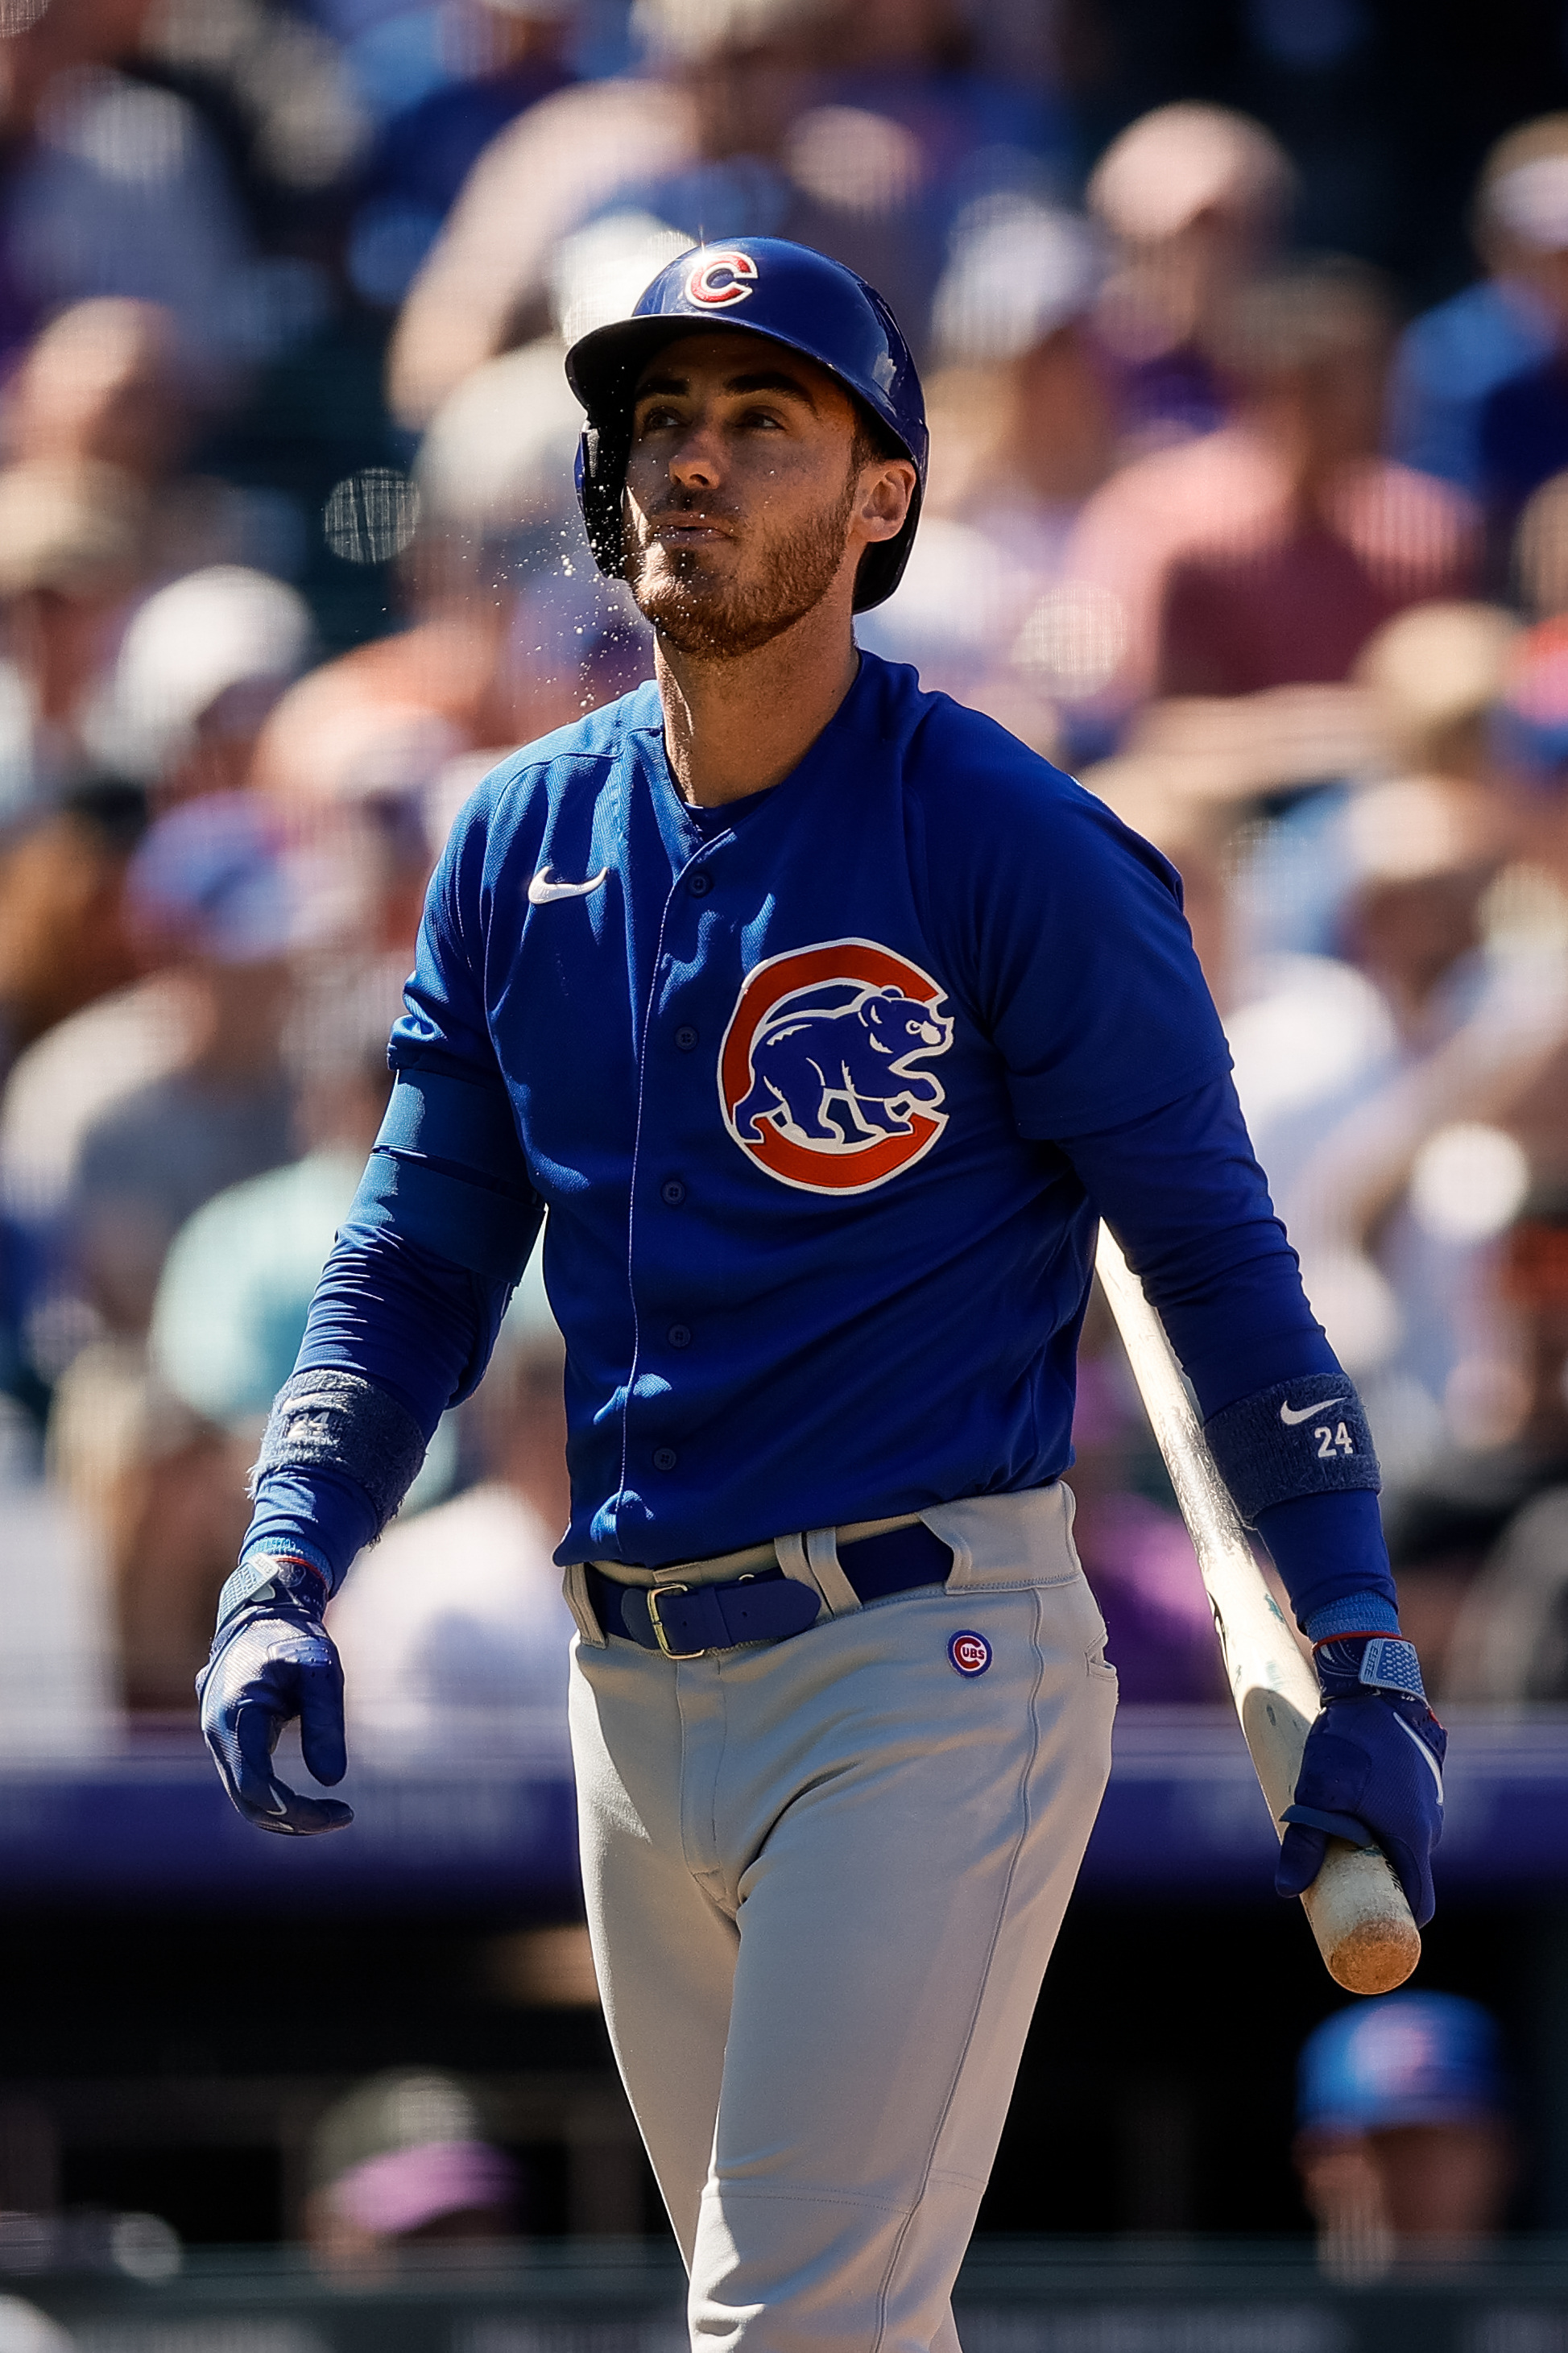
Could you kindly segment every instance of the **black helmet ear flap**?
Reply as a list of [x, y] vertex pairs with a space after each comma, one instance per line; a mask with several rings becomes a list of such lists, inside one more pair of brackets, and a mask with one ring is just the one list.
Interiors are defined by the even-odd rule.
[[620, 511], [625, 467], [625, 452], [614, 462], [611, 448], [601, 427], [590, 423], [580, 433], [576, 464], [577, 488], [589, 544], [600, 573], [612, 579], [621, 576], [623, 557]]

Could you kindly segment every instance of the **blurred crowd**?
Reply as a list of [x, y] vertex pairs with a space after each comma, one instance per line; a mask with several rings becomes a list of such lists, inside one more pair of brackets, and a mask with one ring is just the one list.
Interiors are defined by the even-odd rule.
[[[1158, 105], [1086, 153], [1035, 7], [1012, 0], [0, 0], [0, 1749], [80, 1754], [132, 1720], [181, 1719], [247, 1511], [244, 1472], [387, 1097], [385, 1054], [427, 878], [456, 806], [493, 760], [645, 675], [649, 650], [634, 607], [593, 569], [571, 490], [577, 419], [561, 353], [698, 237], [780, 233], [842, 257], [887, 292], [918, 351], [933, 419], [932, 482], [908, 575], [861, 636], [1071, 768], [1177, 862], [1249, 1116], [1320, 1314], [1372, 1416], [1406, 1617], [1439, 1695], [1499, 1702], [1568, 1697], [1568, 114], [1520, 123], [1492, 148], [1472, 197], [1473, 283], [1425, 311], [1364, 260], [1307, 242], [1298, 166], [1260, 121], [1208, 101]], [[396, 1759], [560, 1756], [566, 1623], [548, 1556], [563, 1518], [559, 1342], [535, 1275], [519, 1293], [484, 1389], [443, 1428], [405, 1514], [335, 1605], [357, 1754]], [[1107, 1324], [1087, 1330], [1076, 1444], [1080, 1541], [1130, 1698], [1221, 1696], [1207, 1606]]]

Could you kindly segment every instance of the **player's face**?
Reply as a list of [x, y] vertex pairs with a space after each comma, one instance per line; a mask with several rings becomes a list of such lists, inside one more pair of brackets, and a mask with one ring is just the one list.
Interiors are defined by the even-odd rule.
[[641, 608], [662, 637], [684, 653], [725, 657], [747, 652], [781, 634], [838, 587], [847, 602], [861, 554], [901, 527], [914, 487], [915, 470], [907, 460], [861, 459], [856, 406], [826, 371], [766, 338], [727, 331], [694, 335], [664, 347], [647, 366], [637, 387], [623, 513], [626, 574]]

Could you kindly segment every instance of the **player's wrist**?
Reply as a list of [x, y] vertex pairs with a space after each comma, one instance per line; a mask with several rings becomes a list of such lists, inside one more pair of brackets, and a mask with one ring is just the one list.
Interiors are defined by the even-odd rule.
[[1390, 1591], [1368, 1588], [1340, 1596], [1310, 1611], [1305, 1618], [1303, 1630], [1313, 1646], [1338, 1638], [1377, 1634], [1399, 1636], [1401, 1630], [1397, 1608]]
[[319, 1621], [333, 1590], [331, 1577], [322, 1563], [299, 1552], [251, 1551], [246, 1554], [225, 1585], [218, 1599], [216, 1632], [227, 1634], [242, 1613], [247, 1619], [275, 1609]]
[[1372, 1695], [1381, 1699], [1413, 1702], [1425, 1710], [1426, 1699], [1418, 1657], [1414, 1644], [1401, 1635], [1378, 1632], [1351, 1633], [1319, 1641], [1314, 1647], [1314, 1662], [1325, 1702]]
[[1426, 1704], [1416, 1650], [1402, 1633], [1394, 1603], [1385, 1592], [1364, 1590], [1338, 1598], [1309, 1615], [1305, 1630], [1313, 1645], [1314, 1662], [1325, 1701], [1371, 1695]]

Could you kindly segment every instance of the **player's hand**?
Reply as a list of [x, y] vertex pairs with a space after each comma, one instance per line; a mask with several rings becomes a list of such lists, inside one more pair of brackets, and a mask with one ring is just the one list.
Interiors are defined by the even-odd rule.
[[1326, 1704], [1308, 1733], [1277, 1870], [1276, 1885], [1280, 1895], [1298, 1896], [1309, 1886], [1322, 1865], [1330, 1835], [1381, 1846], [1400, 1881], [1418, 1927], [1425, 1926], [1436, 1909], [1429, 1858], [1441, 1835], [1446, 1734], [1426, 1704], [1409, 1644], [1383, 1645], [1408, 1654], [1400, 1687], [1380, 1686], [1362, 1677], [1366, 1639], [1320, 1645], [1317, 1660]]
[[321, 1576], [308, 1562], [253, 1559], [226, 1587], [209, 1662], [196, 1680], [203, 1731], [229, 1798], [241, 1815], [259, 1828], [287, 1835], [311, 1835], [345, 1826], [354, 1817], [347, 1803], [297, 1794], [276, 1778], [270, 1761], [283, 1725], [298, 1716], [305, 1767], [321, 1784], [335, 1785], [346, 1771], [342, 1669], [336, 1650], [321, 1620], [326, 1594]]

